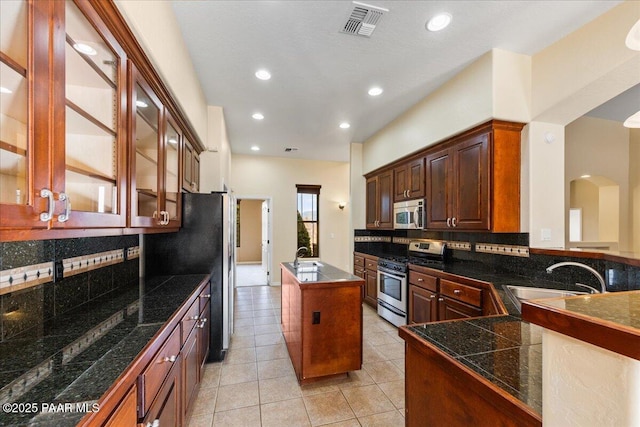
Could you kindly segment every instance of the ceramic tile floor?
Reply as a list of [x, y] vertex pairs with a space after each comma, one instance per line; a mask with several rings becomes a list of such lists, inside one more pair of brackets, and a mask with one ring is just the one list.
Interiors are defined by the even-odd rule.
[[236, 278], [236, 286], [239, 287], [267, 285], [267, 277], [266, 273], [263, 269], [261, 264], [236, 264], [235, 270]]
[[363, 369], [349, 373], [347, 378], [328, 380], [305, 386], [298, 385], [280, 328], [280, 287], [256, 286], [236, 288], [235, 311], [235, 330], [227, 356], [222, 363], [206, 364], [203, 379], [187, 427], [216, 426], [274, 427], [333, 426], [348, 427], [367, 426], [395, 427], [404, 425], [404, 345], [394, 326], [379, 318], [374, 310], [364, 304], [363, 351]]

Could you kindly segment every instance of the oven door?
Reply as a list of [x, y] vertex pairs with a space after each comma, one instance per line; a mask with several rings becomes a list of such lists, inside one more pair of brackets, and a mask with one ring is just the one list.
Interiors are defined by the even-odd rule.
[[398, 326], [406, 324], [407, 298], [407, 277], [405, 273], [384, 270], [379, 267], [377, 284], [378, 288], [378, 314], [395, 325]]

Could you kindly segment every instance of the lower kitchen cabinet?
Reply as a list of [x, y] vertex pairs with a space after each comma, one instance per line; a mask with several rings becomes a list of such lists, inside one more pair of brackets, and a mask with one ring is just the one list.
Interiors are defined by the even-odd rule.
[[437, 294], [431, 291], [415, 285], [409, 285], [409, 298], [408, 296], [409, 305], [408, 310], [409, 314], [408, 323], [424, 323], [438, 320], [438, 311]]
[[119, 405], [115, 411], [108, 419], [105, 424], [106, 427], [134, 426], [137, 422], [137, 395], [136, 388], [134, 385]]
[[155, 427], [172, 426], [182, 426], [181, 393], [181, 365], [182, 359], [179, 357], [173, 364], [173, 366], [157, 394], [146, 415], [142, 422], [143, 426]]
[[354, 275], [363, 278], [365, 281], [365, 285], [363, 289], [363, 301], [373, 308], [377, 308], [377, 264], [378, 258], [374, 256], [356, 252], [354, 255]]

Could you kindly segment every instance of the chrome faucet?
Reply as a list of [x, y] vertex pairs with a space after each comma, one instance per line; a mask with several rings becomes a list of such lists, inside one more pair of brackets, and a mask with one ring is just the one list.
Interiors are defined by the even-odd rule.
[[606, 287], [604, 279], [600, 273], [591, 267], [581, 263], [568, 261], [566, 262], [560, 262], [552, 265], [546, 268], [547, 273], [551, 273], [555, 268], [563, 266], [574, 266], [583, 268], [592, 273], [597, 278], [600, 283], [601, 289], [600, 291], [590, 286], [579, 283], [576, 283], [576, 286], [587, 288], [596, 293], [606, 293]]
[[297, 268], [299, 264], [298, 257], [300, 253], [301, 250], [304, 250], [305, 253], [308, 252], [308, 248], [306, 247], [299, 247], [296, 251], [294, 263], [294, 268]]

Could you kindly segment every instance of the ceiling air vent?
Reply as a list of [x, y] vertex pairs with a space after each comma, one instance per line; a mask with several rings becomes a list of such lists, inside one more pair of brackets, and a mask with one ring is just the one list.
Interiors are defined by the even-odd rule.
[[295, 147], [287, 147], [283, 150], [286, 152], [291, 152], [296, 151], [299, 149]]
[[382, 16], [388, 9], [374, 6], [354, 1], [353, 3], [353, 7], [347, 20], [342, 29], [342, 32], [349, 34], [367, 37], [371, 36]]

